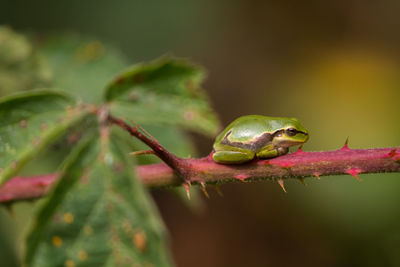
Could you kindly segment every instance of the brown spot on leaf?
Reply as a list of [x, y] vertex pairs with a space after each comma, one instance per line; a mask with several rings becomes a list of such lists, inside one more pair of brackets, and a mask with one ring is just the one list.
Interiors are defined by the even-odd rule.
[[117, 86], [118, 85], [122, 84], [124, 82], [125, 78], [124, 76], [120, 76], [118, 77], [114, 80], [114, 82]]
[[79, 61], [84, 63], [87, 62], [98, 59], [99, 58], [104, 54], [105, 50], [105, 49], [102, 43], [97, 41], [93, 41], [95, 42], [90, 42], [84, 45], [80, 46], [76, 52], [76, 59]]
[[69, 135], [68, 134], [67, 141], [68, 145], [70, 145], [74, 144], [78, 141], [79, 141], [81, 137], [81, 133], [77, 131], [75, 132], [74, 132]]
[[93, 234], [93, 232], [94, 232], [92, 227], [88, 225], [85, 225], [83, 229], [83, 230], [85, 234], [85, 235], [89, 236]]
[[194, 112], [191, 110], [186, 110], [185, 112], [184, 110], [183, 117], [186, 121], [191, 121], [195, 119], [195, 114], [196, 116], [195, 112]]
[[21, 120], [20, 123], [20, 127], [25, 128], [26, 128], [27, 124], [27, 121], [25, 120]]
[[137, 83], [141, 83], [145, 81], [145, 76], [139, 73], [137, 74], [132, 77], [132, 82]]
[[122, 162], [118, 162], [118, 163], [113, 164], [113, 169], [116, 174], [117, 174], [121, 173], [124, 169], [124, 164]]
[[199, 88], [196, 83], [192, 80], [186, 80], [184, 84], [187, 89], [187, 90], [193, 98], [194, 97], [198, 97], [200, 94], [200, 90], [198, 90]]
[[48, 127], [46, 123], [41, 123], [40, 127], [41, 131], [45, 131], [43, 130], [47, 129], [47, 127]]
[[145, 232], [142, 230], [140, 230], [133, 234], [132, 238], [134, 246], [141, 252], [142, 252], [146, 249], [147, 245], [147, 238]]
[[78, 258], [82, 261], [83, 261], [87, 260], [88, 256], [87, 252], [83, 250], [80, 250], [78, 253]]
[[139, 99], [139, 93], [136, 91], [131, 91], [129, 94], [129, 100], [133, 102]]
[[56, 213], [52, 218], [53, 222], [58, 223], [60, 223], [62, 220], [62, 218], [60, 214], [58, 213]]
[[52, 239], [52, 243], [55, 247], [59, 247], [61, 246], [63, 242], [61, 238], [58, 236], [53, 236]]
[[194, 84], [195, 83], [191, 80], [186, 80], [185, 82], [185, 86], [190, 90], [194, 90], [195, 89]]
[[115, 227], [111, 227], [110, 230], [111, 236], [111, 240], [113, 244], [113, 245], [120, 244], [121, 242], [121, 241], [118, 235], [118, 231]]
[[90, 170], [89, 168], [85, 168], [80, 179], [80, 183], [83, 185], [87, 185], [90, 181]]
[[130, 235], [133, 231], [133, 229], [129, 220], [125, 219], [124, 219], [122, 223], [122, 227], [124, 231], [127, 235]]
[[18, 162], [17, 161], [13, 161], [10, 165], [11, 169], [16, 169], [18, 164]]
[[112, 202], [108, 201], [105, 205], [107, 212], [111, 212], [110, 213], [114, 211], [114, 204]]
[[35, 148], [36, 147], [40, 144], [41, 140], [38, 136], [37, 138], [33, 139], [32, 144]]
[[74, 219], [74, 216], [70, 213], [68, 212], [64, 214], [63, 217], [64, 223], [65, 221], [68, 225], [69, 224], [73, 223]]
[[76, 265], [74, 261], [72, 260], [68, 260], [66, 261], [65, 262], [65, 267], [75, 267]]

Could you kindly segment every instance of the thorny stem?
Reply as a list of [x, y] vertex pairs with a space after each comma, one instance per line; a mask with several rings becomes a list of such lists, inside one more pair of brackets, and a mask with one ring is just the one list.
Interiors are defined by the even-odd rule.
[[113, 117], [112, 115], [108, 115], [108, 121], [118, 126], [127, 131], [131, 135], [137, 138], [150, 147], [159, 158], [169, 166], [169, 167], [175, 171], [177, 176], [181, 178], [184, 182], [190, 183], [191, 177], [191, 171], [190, 165], [188, 160], [180, 158], [170, 152], [166, 149], [154, 138], [147, 133], [143, 134], [138, 129], [139, 126], [131, 126], [121, 119]]
[[[109, 122], [120, 127], [149, 146], [164, 163], [136, 167], [138, 175], [144, 184], [149, 187], [162, 187], [180, 185], [188, 186], [192, 182], [203, 186], [207, 183], [221, 183], [235, 181], [250, 181], [266, 179], [275, 180], [285, 189], [283, 185], [283, 179], [293, 178], [302, 180], [306, 177], [315, 177], [319, 179], [320, 176], [345, 174], [349, 174], [358, 179], [358, 175], [362, 173], [400, 172], [400, 148], [356, 149], [350, 149], [347, 143], [340, 149], [334, 151], [314, 152], [305, 152], [301, 148], [294, 153], [266, 160], [260, 160], [256, 159], [249, 163], [238, 165], [225, 165], [215, 163], [212, 159], [212, 154], [206, 157], [198, 159], [184, 159], [176, 156], [167, 150], [155, 139], [138, 126], [131, 126], [122, 120], [107, 114], [105, 118]], [[20, 200], [25, 200], [38, 198], [46, 194], [51, 185], [59, 178], [57, 173], [37, 176], [27, 177], [15, 177], [7, 182], [0, 190], [0, 203], [10, 203]], [[143, 134], [138, 128], [142, 130]]]
[[[362, 173], [400, 172], [400, 148], [356, 149], [349, 149], [346, 144], [343, 148], [334, 151], [314, 152], [307, 152], [300, 150], [294, 153], [267, 160], [255, 160], [247, 164], [237, 165], [224, 165], [215, 163], [210, 156], [198, 159], [185, 159], [189, 164], [192, 183], [222, 183], [234, 181], [274, 180], [279, 181], [290, 178], [301, 179], [307, 177], [318, 177], [330, 175], [349, 174], [356, 178]], [[0, 202], [4, 203], [37, 198], [45, 195], [49, 188], [58, 178], [57, 173], [39, 176], [29, 177], [15, 177], [7, 182], [0, 190]], [[163, 163], [150, 165], [138, 166], [136, 170], [141, 181], [148, 187], [162, 187], [180, 185], [182, 181], [171, 168]]]

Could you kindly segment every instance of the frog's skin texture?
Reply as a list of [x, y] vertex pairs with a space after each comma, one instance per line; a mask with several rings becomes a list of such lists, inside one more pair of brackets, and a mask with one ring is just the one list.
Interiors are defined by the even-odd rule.
[[288, 147], [302, 144], [307, 141], [309, 137], [308, 132], [297, 119], [293, 118], [274, 117], [270, 117], [258, 115], [249, 115], [240, 117], [227, 126], [217, 137], [214, 143], [214, 152], [212, 157], [215, 162], [225, 164], [239, 164], [250, 161], [255, 158], [270, 158], [279, 156], [288, 153]]

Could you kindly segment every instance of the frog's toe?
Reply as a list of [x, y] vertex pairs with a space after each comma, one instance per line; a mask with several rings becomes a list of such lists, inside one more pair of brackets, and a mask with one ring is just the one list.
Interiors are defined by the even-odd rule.
[[247, 152], [229, 151], [218, 151], [213, 154], [213, 160], [218, 163], [227, 164], [238, 164], [243, 163], [249, 161], [253, 159], [255, 155], [255, 153], [251, 151]]
[[284, 147], [280, 147], [272, 150], [267, 149], [257, 152], [256, 156], [259, 158], [271, 158], [286, 154], [288, 153], [288, 148]]

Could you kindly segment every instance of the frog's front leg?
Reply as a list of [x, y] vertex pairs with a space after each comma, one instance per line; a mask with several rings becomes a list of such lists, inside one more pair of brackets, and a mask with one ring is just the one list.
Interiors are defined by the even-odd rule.
[[270, 158], [275, 157], [289, 153], [288, 152], [288, 148], [286, 147], [281, 147], [273, 148], [272, 145], [268, 145], [258, 152], [256, 154], [257, 157], [260, 158]]
[[221, 145], [218, 146], [213, 148], [216, 150], [212, 156], [214, 160], [215, 161], [219, 163], [228, 164], [238, 164], [246, 162], [252, 160], [255, 156], [255, 152], [250, 150], [240, 148]]

